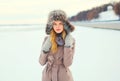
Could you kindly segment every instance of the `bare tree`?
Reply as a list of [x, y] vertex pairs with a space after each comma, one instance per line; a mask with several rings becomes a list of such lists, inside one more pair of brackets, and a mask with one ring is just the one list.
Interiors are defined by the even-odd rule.
[[119, 2], [114, 5], [114, 9], [115, 13], [119, 16], [119, 21], [120, 19], [120, 2]]

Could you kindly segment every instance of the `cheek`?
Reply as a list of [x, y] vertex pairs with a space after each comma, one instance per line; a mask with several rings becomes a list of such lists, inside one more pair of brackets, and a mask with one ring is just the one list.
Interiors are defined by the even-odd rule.
[[63, 31], [64, 27], [62, 25], [61, 30], [62, 31]]
[[57, 29], [55, 28], [57, 27], [53, 26], [54, 31]]

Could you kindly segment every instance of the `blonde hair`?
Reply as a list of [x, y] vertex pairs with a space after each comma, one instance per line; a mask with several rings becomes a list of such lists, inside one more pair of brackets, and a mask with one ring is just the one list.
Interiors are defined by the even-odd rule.
[[[50, 40], [52, 44], [51, 50], [53, 54], [57, 52], [58, 49], [56, 41], [56, 32], [52, 29], [50, 33]], [[62, 32], [62, 37], [64, 41], [66, 35], [66, 31], [64, 29]]]

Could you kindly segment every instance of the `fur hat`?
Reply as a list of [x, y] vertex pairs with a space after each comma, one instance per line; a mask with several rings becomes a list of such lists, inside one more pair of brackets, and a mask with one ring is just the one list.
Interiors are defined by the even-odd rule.
[[65, 31], [67, 32], [67, 34], [73, 31], [74, 30], [74, 26], [70, 24], [70, 23], [67, 18], [67, 16], [65, 12], [61, 10], [53, 10], [55, 11], [51, 11], [48, 16], [48, 20], [46, 26], [46, 34], [48, 34], [49, 35], [51, 30], [53, 27], [53, 21], [59, 20], [63, 22]]

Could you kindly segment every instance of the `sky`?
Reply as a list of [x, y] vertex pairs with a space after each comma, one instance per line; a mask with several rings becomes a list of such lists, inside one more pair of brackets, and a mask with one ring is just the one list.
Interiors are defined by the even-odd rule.
[[70, 17], [77, 14], [77, 13], [81, 11], [90, 9], [94, 7], [102, 5], [108, 3], [116, 1], [114, 2], [116, 2], [120, 1], [120, 0], [68, 0], [70, 1], [66, 0], [58, 0], [60, 1], [56, 0], [0, 0], [0, 24], [36, 24], [45, 23], [47, 22], [47, 18], [50, 11], [57, 9], [61, 9], [65, 11], [68, 17]]

